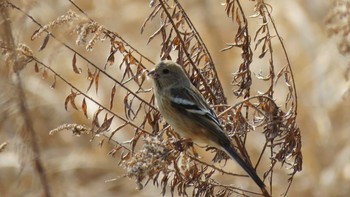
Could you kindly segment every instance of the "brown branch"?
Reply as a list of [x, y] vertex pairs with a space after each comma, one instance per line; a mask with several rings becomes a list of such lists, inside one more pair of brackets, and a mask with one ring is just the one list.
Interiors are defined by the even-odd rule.
[[69, 86], [80, 94], [87, 98], [91, 101], [105, 110], [114, 116], [118, 118], [124, 122], [127, 123], [136, 129], [137, 129], [145, 133], [152, 135], [153, 134], [136, 125], [130, 121], [127, 120], [110, 110], [109, 108], [102, 105], [97, 101], [80, 90], [71, 83], [65, 79], [50, 67], [45, 64], [38, 59], [34, 57], [32, 57], [34, 61], [43, 66], [51, 72]]
[[204, 86], [209, 93], [214, 97], [215, 97], [215, 95], [210, 87], [206, 81], [204, 77], [196, 66], [187, 50], [186, 51], [185, 45], [186, 47], [185, 41], [182, 39], [181, 34], [177, 28], [175, 22], [173, 21], [171, 16], [163, 1], [164, 0], [159, 0], [159, 2], [163, 9], [169, 21], [173, 27], [173, 29], [175, 32], [181, 43], [182, 48], [183, 46], [183, 51], [185, 54], [192, 67], [197, 73], [202, 81]]
[[187, 156], [193, 160], [203, 165], [208, 166], [223, 174], [234, 176], [243, 177], [248, 177], [248, 175], [245, 175], [233, 173], [222, 170], [224, 169], [219, 168], [214, 165], [204, 162], [198, 159], [198, 158], [191, 155], [186, 152], [185, 151], [186, 156]]
[[[298, 104], [297, 93], [296, 89], [295, 80], [292, 68], [290, 62], [289, 57], [286, 50], [283, 40], [278, 31], [273, 18], [272, 17], [270, 12], [268, 11], [267, 13], [271, 23], [273, 26], [275, 32], [283, 50], [284, 55], [286, 59], [288, 68], [289, 68], [290, 75], [292, 79], [293, 89], [294, 97], [295, 97], [294, 102], [295, 104], [294, 109], [295, 117], [297, 114], [297, 110]], [[267, 11], [268, 9], [266, 3], [264, 3], [264, 6]]]
[[180, 3], [179, 4], [178, 0], [173, 1], [175, 2], [185, 18], [191, 30], [193, 31], [196, 38], [200, 45], [204, 48], [205, 52], [205, 56], [206, 54], [208, 57], [211, 68], [214, 73], [214, 78], [217, 82], [219, 85], [219, 92], [222, 93], [223, 99], [223, 104], [227, 104], [227, 100], [224, 94], [223, 88], [217, 73], [216, 68], [212, 59], [211, 55], [208, 50], [200, 35], [194, 26], [192, 22], [189, 18], [187, 14], [184, 10]]
[[[107, 34], [106, 34], [109, 38], [114, 39], [113, 37], [117, 37], [119, 39], [127, 46], [130, 47], [130, 48], [144, 59], [145, 59], [149, 62], [154, 65], [155, 63], [147, 57], [145, 56], [141, 53], [135, 48], [131, 45], [123, 38], [117, 33], [107, 30]], [[92, 22], [95, 22], [88, 14], [73, 1], [71, 0], [67, 0], [82, 13]], [[146, 68], [142, 63], [141, 65], [145, 70]], [[113, 36], [112, 38], [111, 34], [110, 36], [111, 33]]]
[[[88, 59], [80, 53], [65, 43], [61, 41], [57, 38], [50, 32], [47, 30], [44, 31], [48, 33], [48, 34], [58, 42], [77, 55], [84, 60], [89, 64], [95, 68], [97, 69], [111, 80], [119, 85], [138, 99], [142, 102], [147, 105], [154, 110], [158, 110], [155, 107], [140, 97], [135, 93], [127, 87], [122, 83], [113, 78], [112, 76], [102, 69], [101, 69], [95, 64]], [[43, 26], [35, 19], [23, 10], [17, 6], [10, 2], [8, 3], [14, 8], [18, 10], [24, 14], [29, 18], [36, 24], [40, 27], [43, 28]]]

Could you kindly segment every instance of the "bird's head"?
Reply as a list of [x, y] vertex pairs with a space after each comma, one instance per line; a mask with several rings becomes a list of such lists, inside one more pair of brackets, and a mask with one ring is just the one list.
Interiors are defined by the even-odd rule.
[[156, 65], [154, 69], [151, 70], [148, 74], [153, 80], [155, 82], [156, 88], [160, 88], [161, 89], [178, 85], [183, 85], [188, 86], [190, 85], [190, 81], [186, 75], [182, 67], [174, 62], [169, 61], [167, 62], [161, 62]]

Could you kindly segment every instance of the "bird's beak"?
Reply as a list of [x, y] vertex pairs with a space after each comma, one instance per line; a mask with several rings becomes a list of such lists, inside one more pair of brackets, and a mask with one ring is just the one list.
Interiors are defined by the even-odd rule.
[[158, 75], [155, 71], [154, 69], [150, 71], [149, 71], [147, 75], [152, 78], [154, 79], [158, 77]]

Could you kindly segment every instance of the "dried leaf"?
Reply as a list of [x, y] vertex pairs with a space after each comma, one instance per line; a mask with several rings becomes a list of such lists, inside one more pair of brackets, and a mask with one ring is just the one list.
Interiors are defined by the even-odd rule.
[[132, 52], [128, 53], [129, 59], [130, 64], [135, 64], [133, 65], [137, 64], [134, 62], [136, 62], [134, 57], [133, 57], [131, 53]]
[[96, 110], [93, 116], [92, 123], [92, 128], [96, 127], [94, 126], [100, 127], [100, 126], [99, 122], [98, 117], [101, 111], [102, 113], [103, 109], [104, 108], [98, 108], [100, 109]]
[[264, 24], [262, 25], [261, 25], [255, 33], [254, 40], [255, 42], [258, 36], [259, 35], [264, 33], [266, 29], [266, 25]]
[[267, 40], [267, 36], [262, 36], [264, 37], [259, 38], [255, 45], [254, 51], [255, 50], [256, 50], [259, 45], [260, 45], [263, 40], [265, 44], [266, 40]]
[[54, 81], [52, 85], [49, 87], [53, 89], [56, 87], [56, 75], [54, 75]]
[[114, 155], [115, 157], [115, 155], [122, 147], [118, 145], [117, 145], [107, 154], [113, 157]]
[[[149, 16], [144, 22], [141, 28], [141, 34], [143, 33], [144, 29], [145, 28], [148, 21], [153, 20], [153, 19], [158, 13], [161, 8], [161, 6], [159, 3], [153, 10]], [[155, 2], [154, 0], [153, 2]]]
[[180, 39], [177, 37], [175, 37], [172, 42], [173, 47], [172, 45], [173, 50], [178, 50], [181, 45]]
[[80, 67], [79, 70], [76, 64], [76, 54], [75, 52], [72, 60], [72, 64], [73, 70], [76, 74], [80, 74], [82, 72]]
[[129, 115], [130, 117], [129, 113], [131, 106], [129, 104], [128, 100], [129, 94], [126, 94], [123, 100], [124, 102], [123, 101], [124, 105], [124, 110], [125, 114], [129, 120]]
[[276, 85], [281, 76], [283, 76], [285, 74], [285, 70], [287, 67], [287, 65], [284, 65], [286, 66], [282, 66], [284, 67], [280, 69], [276, 76], [275, 81], [275, 83]]
[[115, 133], [127, 125], [129, 124], [126, 122], [124, 124], [120, 126], [112, 132], [109, 138], [110, 141], [112, 138], [115, 134]]
[[68, 95], [65, 100], [64, 105], [66, 112], [68, 108], [68, 102], [70, 102], [70, 98], [71, 100], [70, 95]]
[[90, 83], [87, 89], [87, 92], [90, 90], [93, 84], [95, 79], [95, 75], [97, 71], [96, 69], [94, 73], [91, 72], [89, 68], [88, 69], [88, 75], [87, 79], [90, 80]]
[[167, 175], [164, 175], [161, 181], [162, 191], [162, 195], [165, 196], [166, 192], [166, 188], [169, 186], [167, 184], [169, 179]]
[[107, 121], [108, 117], [108, 113], [106, 113], [104, 118], [104, 122]]
[[111, 124], [114, 117], [113, 115], [112, 117], [104, 121], [101, 126], [96, 132], [96, 134], [98, 134], [107, 130], [108, 130]]
[[114, 85], [111, 92], [110, 101], [110, 108], [108, 109], [112, 109], [113, 107], [114, 98], [116, 91], [116, 85]]
[[75, 103], [75, 98], [77, 94], [75, 93], [74, 93], [70, 100], [70, 103], [73, 108], [77, 110], [78, 110], [78, 108]]
[[261, 60], [269, 50], [270, 49], [267, 49], [263, 51], [262, 52], [262, 53], [258, 56]]
[[142, 66], [140, 62], [142, 61], [139, 61], [139, 62], [137, 65], [136, 77], [135, 75], [134, 80], [140, 87], [144, 84], [143, 83], [146, 79], [146, 71]]
[[39, 68], [37, 62], [35, 62], [34, 68], [36, 73], [40, 72], [39, 71]]
[[37, 36], [39, 32], [41, 29], [40, 27], [39, 29], [35, 30], [32, 35], [31, 38], [31, 40], [34, 40]]
[[134, 76], [133, 72], [130, 67], [130, 65], [129, 67], [126, 63], [126, 68], [125, 68], [123, 76], [121, 80], [123, 82], [127, 75], [129, 78], [130, 76]]
[[39, 49], [39, 51], [42, 51], [46, 46], [49, 40], [50, 36], [50, 34], [48, 33], [45, 38], [42, 44]]
[[163, 29], [165, 24], [164, 23], [161, 27], [150, 36], [148, 41], [147, 44], [149, 44], [155, 37], [161, 33]]
[[132, 152], [134, 152], [136, 145], [139, 139], [143, 134], [142, 132], [138, 132], [138, 134], [137, 132], [133, 138], [132, 137], [131, 143], [131, 145], [132, 149], [131, 147]]
[[126, 50], [123, 43], [119, 42], [119, 46], [117, 47], [119, 47], [119, 51], [122, 53], [125, 53], [126, 51]]
[[122, 161], [129, 160], [131, 156], [130, 152], [125, 153], [127, 154], [123, 154], [122, 153], [121, 158]]
[[78, 95], [74, 92], [72, 91], [74, 90], [72, 90], [70, 95], [67, 96], [65, 100], [65, 105], [64, 103], [65, 107], [65, 110], [69, 109], [68, 108], [68, 102], [70, 103], [73, 108], [77, 110], [78, 109], [76, 105], [75, 104], [75, 97]]
[[88, 69], [88, 75], [87, 79], [91, 81], [92, 80], [93, 80], [95, 76], [96, 70], [95, 71], [93, 74], [89, 68]]
[[231, 16], [229, 15], [233, 16], [235, 14], [233, 13], [235, 9], [234, 3], [236, 2], [234, 1], [231, 2], [226, 4], [226, 9], [225, 7], [227, 16]]
[[100, 71], [98, 71], [95, 77], [95, 85], [96, 89], [95, 87], [96, 93], [97, 95], [98, 93], [99, 81]]
[[114, 64], [115, 59], [114, 54], [115, 54], [117, 50], [115, 50], [111, 49], [111, 52], [107, 59], [107, 64], [110, 66]]
[[49, 78], [48, 77], [48, 74], [47, 69], [44, 69], [42, 74], [42, 78], [45, 79]]
[[240, 28], [241, 27], [241, 23], [242, 24], [238, 10], [238, 8], [235, 9], [237, 9], [236, 12], [236, 23], [239, 24]]
[[85, 98], [84, 98], [82, 102], [82, 109], [84, 114], [86, 118], [88, 118], [87, 111], [87, 106]]

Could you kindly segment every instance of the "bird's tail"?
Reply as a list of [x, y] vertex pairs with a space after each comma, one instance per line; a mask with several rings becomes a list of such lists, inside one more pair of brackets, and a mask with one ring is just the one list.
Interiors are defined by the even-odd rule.
[[265, 196], [270, 196], [267, 191], [264, 183], [259, 177], [256, 173], [254, 169], [244, 161], [230, 145], [225, 145], [223, 147], [227, 154], [229, 154], [232, 159], [234, 159], [246, 172], [254, 181], [260, 188]]

